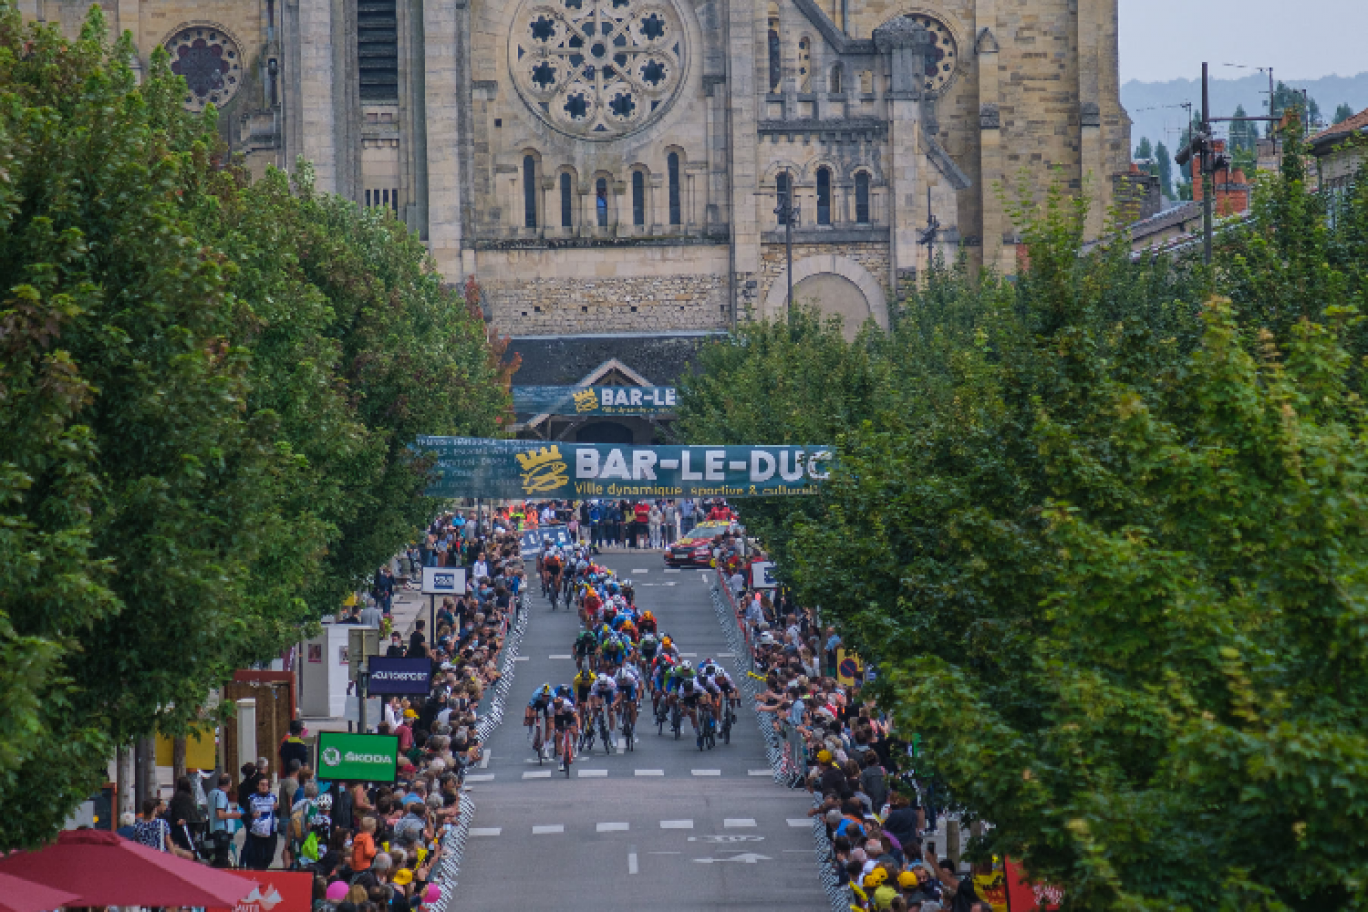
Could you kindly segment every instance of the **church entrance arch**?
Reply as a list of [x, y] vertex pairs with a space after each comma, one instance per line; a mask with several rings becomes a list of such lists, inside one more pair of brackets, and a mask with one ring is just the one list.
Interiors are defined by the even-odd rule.
[[[872, 317], [881, 328], [888, 329], [887, 303], [883, 288], [870, 272], [856, 261], [838, 255], [821, 255], [800, 259], [793, 264], [794, 301], [799, 304], [815, 303], [823, 316], [841, 316], [845, 337], [852, 340], [865, 320]], [[778, 318], [786, 311], [788, 280], [786, 268], [782, 267], [766, 293], [764, 313], [770, 319]]]

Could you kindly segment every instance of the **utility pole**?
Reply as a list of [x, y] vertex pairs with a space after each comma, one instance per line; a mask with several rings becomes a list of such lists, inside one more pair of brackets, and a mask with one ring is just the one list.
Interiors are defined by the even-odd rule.
[[[1200, 168], [1203, 192], [1203, 263], [1209, 265], [1212, 258], [1213, 214], [1212, 197], [1214, 187], [1208, 179], [1209, 171], [1210, 141], [1203, 143], [1200, 155]], [[1204, 136], [1210, 137], [1210, 121], [1208, 79], [1208, 64], [1204, 61], [1202, 65], [1202, 118], [1201, 131]]]

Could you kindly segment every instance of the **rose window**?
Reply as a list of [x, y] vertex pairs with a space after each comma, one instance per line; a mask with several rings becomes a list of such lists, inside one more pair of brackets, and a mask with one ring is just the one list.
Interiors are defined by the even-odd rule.
[[165, 44], [170, 56], [172, 72], [185, 78], [187, 91], [183, 101], [186, 108], [192, 111], [201, 111], [210, 102], [220, 109], [235, 96], [241, 85], [243, 77], [241, 52], [236, 42], [220, 28], [208, 25], [187, 27], [174, 34]]
[[632, 133], [661, 116], [678, 91], [684, 76], [684, 35], [680, 17], [669, 0], [527, 0], [512, 29], [509, 57], [514, 82], [525, 102], [538, 117], [564, 133], [590, 140], [610, 140]]
[[956, 42], [953, 34], [945, 24], [934, 18], [923, 14], [906, 14], [907, 18], [924, 26], [931, 35], [931, 52], [925, 63], [925, 89], [937, 94], [942, 93], [955, 75], [958, 63]]

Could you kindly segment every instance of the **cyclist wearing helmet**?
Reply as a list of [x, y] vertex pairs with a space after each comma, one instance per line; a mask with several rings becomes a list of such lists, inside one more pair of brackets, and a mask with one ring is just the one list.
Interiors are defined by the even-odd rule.
[[634, 732], [637, 719], [637, 710], [639, 702], [640, 678], [637, 670], [632, 664], [626, 664], [619, 668], [614, 677], [617, 686], [625, 736], [626, 732], [630, 730]]
[[591, 688], [597, 678], [596, 674], [587, 667], [579, 672], [573, 680], [575, 703], [582, 707], [586, 705]]
[[582, 627], [574, 642], [574, 652], [578, 670], [584, 670], [586, 660], [597, 650], [597, 638], [591, 630]]
[[643, 634], [647, 632], [656, 633], [658, 629], [656, 619], [653, 613], [649, 610], [642, 613], [637, 623], [638, 628]]
[[[556, 756], [560, 756], [560, 736], [564, 733], [569, 732], [572, 738], [578, 729], [576, 704], [567, 697], [556, 696], [552, 704], [552, 713], [555, 731], [557, 735], [555, 749]], [[564, 771], [565, 767], [563, 757], [560, 769]]]
[[589, 720], [591, 725], [595, 714], [601, 710], [605, 713], [609, 742], [604, 746], [612, 750], [611, 735], [615, 728], [614, 711], [618, 701], [618, 694], [613, 676], [605, 674], [597, 677], [590, 690]]

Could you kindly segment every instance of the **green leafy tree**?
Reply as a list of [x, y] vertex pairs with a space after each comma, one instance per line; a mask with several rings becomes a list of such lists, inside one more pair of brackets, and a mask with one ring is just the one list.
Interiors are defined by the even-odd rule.
[[1143, 162], [1151, 160], [1154, 156], [1153, 148], [1148, 137], [1142, 137], [1134, 152], [1134, 160]]
[[1355, 114], [1354, 110], [1346, 103], [1341, 103], [1336, 108], [1332, 122], [1332, 124], [1337, 125], [1347, 120]]
[[[1274, 89], [1271, 108], [1268, 99], [1264, 100], [1264, 107], [1274, 117], [1280, 118], [1290, 109], [1299, 112], [1297, 116], [1304, 122], [1308, 116], [1312, 125], [1321, 123], [1321, 113], [1316, 100], [1308, 95], [1304, 97], [1301, 91], [1290, 87], [1279, 80]], [[1272, 136], [1277, 123], [1270, 123], [1266, 129], [1265, 136]]]
[[[1250, 177], [1254, 174], [1257, 164], [1257, 146], [1258, 136], [1255, 122], [1243, 121], [1234, 121], [1230, 123], [1228, 140], [1234, 168], [1242, 170]], [[1248, 117], [1242, 105], [1237, 105], [1233, 117]]]
[[507, 374], [478, 314], [442, 283], [420, 243], [391, 218], [313, 191], [306, 166], [295, 188], [278, 172], [255, 186], [225, 162], [212, 108], [202, 118], [183, 111], [184, 85], [158, 50], [141, 85], [126, 63], [135, 57], [128, 35], [110, 47], [100, 8], [93, 9], [78, 42], [66, 42], [55, 27], [22, 24], [16, 10], [4, 6], [0, 13], [0, 344], [0, 696], [0, 798], [13, 808], [0, 850], [44, 841], [104, 777], [113, 748], [156, 730], [175, 735], [199, 719], [208, 694], [238, 668], [273, 657], [410, 537], [435, 504], [423, 495], [425, 459], [409, 447], [418, 433], [494, 433], [507, 406]]
[[1173, 172], [1173, 164], [1170, 152], [1162, 141], [1155, 146], [1156, 172], [1160, 180], [1161, 191], [1164, 196], [1171, 198], [1173, 194], [1172, 184]]

